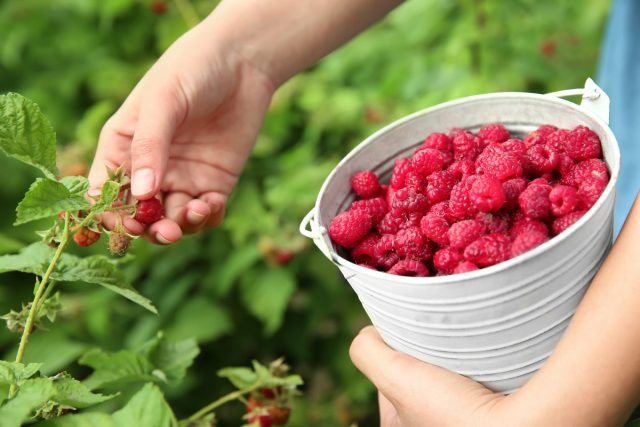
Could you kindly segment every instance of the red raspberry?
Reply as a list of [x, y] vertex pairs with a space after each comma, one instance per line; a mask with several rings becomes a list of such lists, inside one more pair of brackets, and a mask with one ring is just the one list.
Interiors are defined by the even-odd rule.
[[431, 133], [425, 140], [422, 147], [427, 148], [431, 148], [443, 151], [452, 152], [453, 148], [451, 139], [444, 133]]
[[165, 14], [168, 10], [168, 6], [167, 2], [160, 0], [155, 0], [151, 3], [150, 7], [151, 11], [156, 15], [160, 16]]
[[465, 259], [472, 262], [478, 266], [483, 267], [494, 265], [510, 258], [511, 254], [511, 242], [508, 236], [499, 233], [495, 233], [480, 237], [465, 248], [464, 253]]
[[563, 178], [569, 174], [571, 170], [576, 163], [573, 159], [566, 154], [562, 153], [557, 155], [559, 158], [558, 163], [557, 170], [562, 180]]
[[602, 155], [601, 148], [601, 144], [600, 139], [597, 134], [587, 127], [583, 126], [578, 126], [570, 132], [566, 147], [566, 153], [572, 158], [577, 161], [581, 161], [598, 158]]
[[544, 219], [548, 217], [550, 212], [550, 207], [549, 194], [551, 190], [551, 186], [544, 184], [530, 183], [528, 187], [521, 193], [518, 199], [521, 210], [527, 216], [534, 219]]
[[451, 274], [454, 270], [460, 263], [463, 259], [462, 254], [458, 251], [454, 249], [450, 248], [444, 248], [439, 250], [434, 254], [433, 259], [433, 264], [439, 273], [446, 274]]
[[573, 187], [562, 185], [558, 185], [553, 188], [549, 194], [549, 199], [551, 203], [551, 212], [554, 216], [559, 217], [564, 216], [575, 210], [578, 204], [578, 197], [576, 189]]
[[513, 155], [508, 154], [504, 152], [489, 152], [485, 149], [476, 161], [476, 173], [483, 174], [495, 178], [502, 182], [514, 178], [522, 177], [523, 173], [523, 169], [519, 160]]
[[471, 243], [486, 233], [485, 227], [483, 223], [474, 219], [466, 220], [460, 221], [452, 225], [447, 233], [451, 248], [463, 250]]
[[387, 273], [394, 274], [403, 276], [420, 277], [425, 277], [429, 275], [429, 270], [426, 265], [419, 261], [411, 259], [404, 259], [395, 264]]
[[399, 261], [399, 257], [394, 248], [395, 235], [382, 235], [375, 248], [375, 256], [376, 264], [384, 270], [386, 271], [388, 270]]
[[372, 218], [366, 211], [357, 209], [344, 212], [338, 215], [331, 221], [329, 229], [329, 234], [332, 240], [337, 244], [348, 249], [354, 248], [368, 233], [372, 227]]
[[474, 162], [471, 160], [457, 160], [450, 165], [447, 170], [451, 173], [458, 179], [462, 179], [466, 177], [474, 174], [476, 168]]
[[510, 226], [510, 214], [505, 212], [501, 212], [493, 214], [491, 213], [480, 212], [476, 215], [475, 219], [483, 223], [488, 234], [497, 233], [501, 233], [505, 234], [508, 233]]
[[505, 204], [505, 194], [501, 182], [494, 178], [487, 176], [479, 176], [473, 183], [469, 191], [469, 197], [471, 201], [480, 212], [496, 212]]
[[446, 219], [433, 213], [429, 213], [423, 217], [420, 222], [420, 229], [425, 236], [431, 240], [442, 246], [447, 246], [449, 243], [448, 232], [450, 227]]
[[452, 217], [456, 219], [464, 219], [473, 216], [477, 213], [477, 208], [471, 202], [469, 193], [470, 187], [470, 178], [476, 178], [472, 175], [454, 186], [451, 191], [449, 202], [449, 212]]
[[513, 138], [508, 140], [500, 145], [504, 151], [504, 152], [512, 155], [518, 159], [522, 158], [526, 152], [527, 148], [523, 141], [517, 138]]
[[405, 179], [408, 172], [414, 170], [411, 160], [407, 158], [402, 158], [395, 161], [393, 170], [390, 182], [390, 186], [395, 190], [399, 189], [405, 186]]
[[381, 187], [377, 176], [374, 172], [367, 170], [358, 172], [352, 176], [351, 183], [352, 188], [359, 197], [363, 199], [368, 199], [376, 196], [381, 193]]
[[510, 236], [515, 239], [519, 235], [523, 233], [534, 232], [540, 233], [548, 236], [549, 232], [547, 226], [543, 222], [524, 216], [514, 221], [510, 230]]
[[462, 261], [453, 271], [454, 274], [459, 274], [474, 271], [479, 269], [478, 266], [473, 263], [469, 261]]
[[546, 233], [542, 233], [535, 231], [521, 232], [513, 241], [511, 245], [511, 256], [515, 257], [528, 251], [538, 246], [543, 243], [549, 239]]
[[584, 180], [577, 191], [578, 209], [583, 209], [588, 210], [595, 204], [606, 187], [608, 183], [596, 178], [589, 178]]
[[576, 164], [567, 175], [563, 176], [561, 180], [562, 184], [573, 186], [577, 188], [582, 184], [582, 182], [589, 178], [596, 178], [605, 182], [609, 182], [609, 177], [608, 170], [605, 163], [599, 159], [590, 159]]
[[399, 231], [396, 235], [394, 241], [394, 248], [397, 254], [402, 258], [409, 258], [419, 260], [423, 260], [431, 258], [432, 254], [428, 239], [422, 233], [419, 227], [412, 227]]
[[82, 227], [72, 236], [77, 245], [82, 247], [86, 247], [91, 245], [98, 241], [101, 235], [101, 233], [90, 229], [86, 227]]
[[444, 201], [434, 205], [430, 208], [429, 213], [441, 217], [446, 220], [448, 224], [452, 223], [455, 219], [451, 215], [449, 211], [449, 201]]
[[394, 195], [396, 190], [390, 186], [387, 186], [387, 188], [385, 192], [385, 201], [387, 202], [387, 206], [390, 207], [392, 203]]
[[472, 133], [467, 130], [461, 129], [454, 129], [452, 132], [452, 141], [454, 149], [454, 160], [475, 160], [480, 152], [482, 147], [480, 139]]
[[411, 159], [414, 169], [419, 173], [426, 177], [434, 172], [442, 170], [444, 163], [444, 157], [439, 150], [431, 148], [422, 148], [415, 153]]
[[152, 224], [164, 217], [164, 209], [160, 200], [154, 198], [138, 201], [136, 209], [135, 219], [139, 222], [143, 224], [148, 225]]
[[382, 197], [377, 197], [369, 199], [363, 200], [358, 200], [354, 201], [351, 205], [350, 210], [363, 210], [371, 216], [373, 225], [377, 224], [382, 220], [389, 210], [386, 200]]
[[523, 178], [516, 178], [503, 182], [502, 186], [505, 196], [505, 207], [512, 210], [518, 207], [518, 199], [520, 195], [524, 190], [527, 186], [527, 180]]
[[508, 130], [502, 125], [497, 123], [495, 124], [490, 124], [482, 126], [478, 132], [479, 137], [488, 141], [493, 142], [501, 143], [507, 141], [510, 137]]
[[588, 211], [584, 210], [579, 210], [571, 213], [565, 216], [558, 218], [552, 222], [552, 231], [555, 236], [559, 234], [568, 228], [580, 219]]
[[450, 196], [451, 190], [457, 181], [456, 177], [449, 171], [438, 171], [428, 176], [427, 180], [428, 184], [427, 183], [426, 193], [430, 203], [433, 204], [448, 200]]
[[377, 229], [380, 234], [389, 234], [393, 235], [397, 233], [401, 229], [401, 225], [405, 222], [405, 218], [394, 214], [389, 211], [383, 218], [376, 226]]
[[539, 176], [543, 174], [552, 172], [557, 167], [559, 160], [558, 154], [551, 148], [545, 145], [534, 145], [528, 149], [523, 159], [523, 163], [528, 174], [535, 176]]
[[396, 211], [397, 214], [421, 213], [423, 214], [427, 212], [429, 208], [429, 203], [426, 196], [409, 188], [402, 188], [395, 192], [391, 207], [392, 211]]
[[377, 264], [375, 250], [377, 245], [381, 238], [378, 234], [374, 233], [370, 233], [362, 239], [362, 240], [351, 252], [351, 257], [355, 263], [360, 265], [365, 264], [365, 265], [374, 266]]
[[427, 177], [415, 171], [409, 171], [405, 177], [405, 183], [404, 188], [412, 189], [417, 192], [424, 194], [427, 186]]
[[548, 125], [542, 125], [534, 131], [530, 132], [525, 138], [523, 142], [527, 148], [535, 145], [548, 143], [549, 138], [553, 138], [553, 134], [558, 130], [556, 127]]
[[546, 137], [545, 144], [557, 153], [566, 153], [566, 148], [568, 143], [570, 131], [566, 129], [558, 129]]

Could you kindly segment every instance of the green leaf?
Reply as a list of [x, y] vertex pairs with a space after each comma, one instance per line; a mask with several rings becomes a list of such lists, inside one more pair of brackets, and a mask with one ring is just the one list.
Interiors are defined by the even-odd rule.
[[61, 178], [59, 182], [63, 184], [67, 188], [71, 194], [84, 196], [87, 192], [89, 188], [89, 182], [87, 178], [80, 176], [68, 176]]
[[4, 95], [0, 95], [0, 150], [9, 156], [39, 169], [48, 177], [54, 179], [58, 173], [56, 165], [56, 153], [55, 148], [56, 140], [55, 133], [50, 123], [34, 102], [15, 93], [11, 93]]
[[95, 371], [82, 383], [90, 390], [118, 384], [142, 381], [150, 381], [155, 379], [151, 374], [154, 368], [145, 356], [129, 350], [122, 350], [115, 353], [107, 353], [100, 349], [93, 349], [83, 355], [78, 361], [80, 364], [91, 367]]
[[19, 250], [24, 247], [23, 243], [8, 236], [0, 234], [0, 255], [15, 252]]
[[113, 202], [117, 199], [120, 189], [120, 185], [114, 181], [108, 180], [104, 182], [101, 190], [101, 194], [99, 199], [93, 207], [93, 211], [97, 213], [101, 213], [112, 206]]
[[64, 183], [48, 179], [39, 178], [33, 183], [16, 209], [17, 217], [14, 225], [19, 225], [32, 221], [57, 215], [62, 211], [74, 211], [89, 208], [90, 204], [84, 197], [86, 189], [81, 186], [78, 180], [67, 181], [75, 191], [84, 189], [84, 191], [78, 192], [72, 192]]
[[244, 276], [242, 281], [240, 290], [243, 302], [250, 312], [263, 322], [266, 333], [273, 333], [278, 329], [282, 322], [288, 302], [296, 287], [296, 283], [292, 273], [285, 269], [279, 268], [273, 268], [269, 269], [260, 269]]
[[96, 427], [118, 427], [111, 415], [95, 412], [88, 413], [68, 415], [37, 424], [38, 427], [89, 427], [87, 426]]
[[56, 379], [55, 378], [53, 383], [56, 390], [56, 394], [53, 398], [54, 401], [60, 404], [70, 406], [76, 408], [86, 408], [108, 400], [116, 396], [114, 395], [106, 395], [96, 394], [92, 392], [83, 384], [79, 381], [69, 376], [64, 376]]
[[21, 384], [15, 396], [4, 404], [0, 409], [0, 427], [17, 427], [21, 426], [23, 422], [28, 420], [33, 411], [47, 402], [56, 392], [51, 379], [43, 378], [30, 379]]
[[43, 275], [54, 253], [54, 251], [46, 245], [40, 242], [36, 242], [24, 248], [17, 254], [0, 256], [0, 273], [11, 271], [18, 271], [40, 275]]
[[156, 385], [148, 383], [137, 393], [133, 397], [124, 408], [114, 413], [112, 417], [116, 425], [121, 426], [150, 427], [168, 427], [175, 418], [162, 393]]
[[208, 297], [202, 296], [194, 296], [182, 304], [179, 308], [173, 319], [166, 327], [166, 334], [170, 339], [177, 340], [183, 339], [191, 337], [200, 343], [214, 340], [230, 332], [233, 327], [233, 323], [226, 309]]
[[255, 384], [258, 382], [258, 374], [253, 370], [249, 368], [245, 367], [227, 367], [229, 368], [224, 368], [218, 371], [218, 376], [223, 378], [227, 378], [235, 387], [239, 389], [243, 389]]
[[0, 360], [0, 383], [8, 384], [19, 383], [32, 377], [39, 371], [42, 365], [41, 363], [33, 363], [25, 364]]
[[[37, 364], [33, 363], [43, 375], [53, 375], [63, 370], [70, 364], [74, 362], [80, 355], [86, 351], [88, 346], [84, 343], [75, 340], [58, 327], [44, 333], [31, 334], [28, 350], [25, 355], [25, 362], [38, 362]], [[17, 348], [7, 356], [14, 359]]]
[[192, 365], [194, 360], [199, 355], [200, 351], [195, 339], [188, 339], [177, 342], [171, 341], [165, 338], [162, 333], [159, 333], [154, 341], [151, 345], [147, 344], [142, 350], [154, 367], [158, 370], [162, 371], [165, 376], [167, 381], [177, 381], [181, 380], [185, 377], [187, 369]]
[[216, 281], [214, 288], [221, 297], [227, 295], [233, 284], [238, 278], [243, 273], [249, 269], [261, 259], [262, 255], [257, 245], [254, 244], [241, 246], [233, 250], [221, 265], [214, 268], [208, 280]]
[[10, 394], [11, 385], [7, 383], [0, 383], [0, 408], [2, 405], [8, 398], [9, 392]]

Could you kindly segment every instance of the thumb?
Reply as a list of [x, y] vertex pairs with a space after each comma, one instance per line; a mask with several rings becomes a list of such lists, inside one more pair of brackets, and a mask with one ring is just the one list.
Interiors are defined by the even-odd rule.
[[184, 112], [186, 108], [186, 100], [177, 94], [181, 91], [169, 88], [164, 90], [146, 91], [147, 94], [154, 93], [141, 101], [139, 108], [138, 118], [131, 144], [131, 191], [133, 196], [139, 199], [147, 199], [152, 197], [158, 192], [166, 170], [170, 146], [178, 126], [184, 118]]

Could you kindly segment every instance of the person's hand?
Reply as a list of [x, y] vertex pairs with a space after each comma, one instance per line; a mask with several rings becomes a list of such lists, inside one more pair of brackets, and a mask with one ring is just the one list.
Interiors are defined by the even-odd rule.
[[381, 427], [483, 427], [522, 426], [516, 419], [519, 415], [514, 409], [509, 397], [494, 393], [481, 385], [467, 378], [392, 350], [383, 341], [374, 327], [370, 326], [363, 329], [354, 340], [351, 346], [350, 355], [353, 362], [360, 371], [372, 381], [379, 391], [379, 399]]
[[[132, 219], [127, 219], [123, 225], [130, 232], [137, 235], [145, 232], [149, 239], [157, 243], [167, 244], [178, 240], [184, 232], [194, 232], [204, 227], [218, 225], [224, 216], [225, 205], [256, 139], [274, 90], [273, 84], [266, 76], [246, 61], [229, 46], [211, 39], [200, 27], [196, 27], [174, 43], [144, 76], [121, 107], [108, 121], [102, 130], [95, 158], [89, 174], [92, 190], [94, 194], [107, 177], [106, 167], [114, 168], [123, 165], [131, 175], [131, 193], [137, 200], [158, 196], [164, 201], [166, 217], [145, 230], [143, 225]], [[102, 220], [108, 228], [113, 228], [116, 218], [112, 215], [106, 215]]]

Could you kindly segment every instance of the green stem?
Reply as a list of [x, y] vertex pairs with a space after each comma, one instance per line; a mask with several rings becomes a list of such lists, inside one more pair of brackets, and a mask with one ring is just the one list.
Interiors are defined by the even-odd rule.
[[186, 419], [186, 423], [192, 422], [197, 420], [203, 417], [225, 403], [242, 398], [246, 394], [251, 392], [257, 389], [262, 386], [259, 384], [254, 384], [254, 385], [232, 392], [224, 396], [204, 407]]
[[174, 0], [174, 4], [175, 4], [180, 14], [189, 27], [194, 27], [200, 22], [200, 18], [197, 13], [195, 9], [189, 0]]
[[50, 296], [52, 291], [55, 287], [56, 283], [55, 281], [51, 281], [49, 286], [46, 289], [37, 308], [36, 313], [37, 314], [39, 313], [44, 303], [49, 297]]

